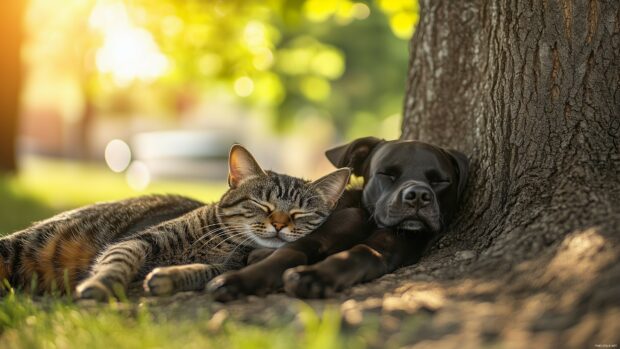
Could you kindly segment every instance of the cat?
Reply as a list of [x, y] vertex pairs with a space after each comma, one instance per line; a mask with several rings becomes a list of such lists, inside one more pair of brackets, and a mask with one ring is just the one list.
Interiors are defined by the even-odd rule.
[[240, 145], [233, 145], [229, 157], [228, 190], [217, 203], [207, 204], [178, 195], [153, 195], [94, 205], [63, 213], [6, 237], [0, 239], [0, 279], [7, 279], [13, 286], [26, 287], [30, 285], [37, 292], [45, 292], [54, 288], [70, 292], [75, 286], [75, 296], [79, 299], [103, 300], [123, 295], [129, 283], [145, 276], [143, 287], [151, 295], [164, 295], [182, 291], [201, 290], [210, 279], [226, 271], [243, 267], [250, 253], [263, 248], [277, 248], [308, 234], [320, 226], [335, 207], [349, 180], [350, 169], [340, 169], [312, 182], [262, 169], [250, 153]]

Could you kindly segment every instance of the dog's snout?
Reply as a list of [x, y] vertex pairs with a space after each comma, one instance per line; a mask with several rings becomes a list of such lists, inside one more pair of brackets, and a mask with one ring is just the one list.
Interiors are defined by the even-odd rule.
[[417, 208], [421, 208], [426, 206], [430, 204], [432, 200], [432, 194], [429, 188], [421, 185], [414, 185], [403, 190], [402, 194], [402, 198], [403, 202], [409, 205]]

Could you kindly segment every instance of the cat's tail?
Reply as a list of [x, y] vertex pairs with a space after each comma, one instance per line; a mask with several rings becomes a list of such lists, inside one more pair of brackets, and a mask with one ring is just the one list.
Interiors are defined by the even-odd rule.
[[13, 276], [14, 264], [16, 260], [16, 256], [18, 255], [22, 245], [21, 239], [17, 238], [13, 234], [2, 238], [0, 238], [0, 294], [9, 289], [10, 285], [13, 280]]
[[62, 230], [62, 225], [52, 222], [42, 223], [0, 239], [0, 294], [14, 288], [30, 291], [35, 293], [55, 291], [67, 292], [71, 290], [79, 278], [87, 274], [91, 262], [97, 251], [93, 241], [97, 238], [86, 234], [75, 234], [73, 229]]

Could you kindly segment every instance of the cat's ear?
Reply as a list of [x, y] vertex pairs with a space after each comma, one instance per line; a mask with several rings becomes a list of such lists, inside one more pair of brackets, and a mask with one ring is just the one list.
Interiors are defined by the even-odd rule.
[[346, 167], [350, 167], [355, 175], [359, 176], [363, 174], [364, 165], [368, 157], [372, 151], [377, 145], [385, 141], [374, 137], [364, 137], [355, 140], [350, 143], [330, 149], [325, 152], [327, 158], [333, 165], [339, 168]]
[[322, 197], [330, 206], [331, 209], [336, 205], [347, 185], [352, 171], [348, 168], [343, 168], [335, 171], [312, 182], [311, 185], [319, 192]]
[[248, 179], [259, 176], [266, 175], [249, 151], [239, 144], [235, 144], [231, 148], [229, 156], [229, 166], [228, 183], [230, 188], [235, 188]]

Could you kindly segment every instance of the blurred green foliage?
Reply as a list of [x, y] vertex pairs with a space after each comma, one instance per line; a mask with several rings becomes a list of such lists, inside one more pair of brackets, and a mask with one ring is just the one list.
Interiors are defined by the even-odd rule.
[[[30, 61], [36, 64], [49, 64], [49, 52], [53, 50], [58, 58], [55, 64], [73, 66], [82, 82], [80, 94], [91, 100], [97, 108], [112, 113], [135, 108], [152, 115], [177, 113], [188, 100], [203, 98], [207, 95], [224, 91], [250, 106], [268, 112], [274, 127], [283, 131], [293, 123], [308, 116], [320, 116], [333, 121], [340, 133], [349, 132], [354, 124], [371, 133], [377, 126], [377, 121], [400, 113], [407, 70], [407, 41], [417, 20], [417, 2], [413, 0], [378, 0], [372, 1], [326, 0], [160, 0], [95, 0], [71, 1], [67, 7], [61, 0], [32, 0], [30, 27], [33, 40], [44, 46], [55, 36], [66, 39], [49, 50], [30, 50]], [[57, 12], [62, 7], [64, 12], [51, 22], [42, 17]]]

